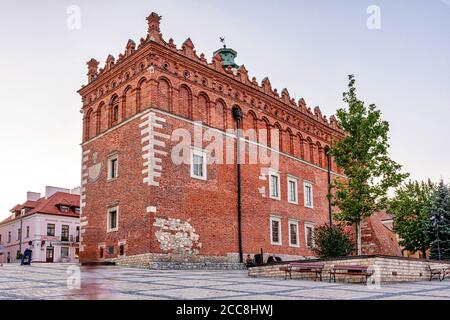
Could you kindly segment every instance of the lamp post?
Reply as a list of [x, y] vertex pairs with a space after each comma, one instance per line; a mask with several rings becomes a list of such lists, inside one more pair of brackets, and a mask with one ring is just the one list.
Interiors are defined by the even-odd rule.
[[439, 216], [439, 220], [438, 222], [438, 218], [436, 216], [432, 216], [431, 219], [431, 221], [433, 225], [436, 229], [436, 237], [438, 253], [438, 260], [441, 260], [440, 244], [439, 235], [439, 222], [442, 217], [443, 216]]

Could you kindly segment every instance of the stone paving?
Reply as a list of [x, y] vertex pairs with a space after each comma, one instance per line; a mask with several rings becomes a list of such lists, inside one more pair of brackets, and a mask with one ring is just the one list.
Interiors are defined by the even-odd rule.
[[450, 300], [450, 280], [400, 283], [392, 284], [383, 284], [377, 289], [371, 289], [361, 284], [349, 284], [307, 281], [260, 278], [250, 278], [245, 271], [178, 271], [166, 270], [162, 271], [125, 268], [110, 266], [91, 268], [68, 264], [35, 264], [31, 266], [20, 266], [16, 264], [5, 264], [0, 270], [0, 300], [7, 299], [111, 299], [115, 300], [128, 299], [146, 299], [150, 300], [177, 299], [206, 299], [267, 300], [344, 299], [360, 300], [373, 299], [441, 299]]

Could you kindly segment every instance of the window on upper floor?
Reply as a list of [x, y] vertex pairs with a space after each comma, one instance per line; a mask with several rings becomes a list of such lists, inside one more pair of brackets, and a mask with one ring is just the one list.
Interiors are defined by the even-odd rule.
[[11, 241], [11, 231], [9, 231], [8, 234], [8, 241], [6, 242], [10, 243]]
[[287, 180], [288, 190], [288, 202], [295, 204], [298, 204], [298, 180], [297, 178], [292, 176], [288, 176]]
[[113, 122], [117, 122], [119, 119], [119, 107], [120, 106], [116, 105], [114, 106], [113, 107], [113, 113], [112, 120]]
[[47, 224], [47, 236], [55, 236], [55, 224]]
[[279, 173], [274, 171], [270, 171], [269, 174], [269, 192], [270, 198], [280, 200], [280, 177]]
[[30, 236], [30, 228], [28, 225], [26, 228], [26, 238], [29, 238]]
[[206, 152], [201, 149], [193, 147], [191, 149], [191, 165], [190, 174], [192, 178], [203, 180], [207, 180], [207, 156]]
[[304, 181], [304, 203], [305, 207], [312, 208], [313, 208], [313, 186], [311, 182]]
[[69, 225], [62, 225], [61, 228], [61, 241], [69, 241]]
[[17, 232], [18, 235], [17, 240], [21, 240], [21, 238], [22, 232], [20, 227], [18, 230], [18, 234]]
[[60, 211], [64, 213], [68, 213], [70, 210], [71, 209], [67, 206], [61, 205], [60, 207]]
[[108, 180], [115, 180], [118, 176], [118, 156], [119, 155], [115, 154], [108, 157]]

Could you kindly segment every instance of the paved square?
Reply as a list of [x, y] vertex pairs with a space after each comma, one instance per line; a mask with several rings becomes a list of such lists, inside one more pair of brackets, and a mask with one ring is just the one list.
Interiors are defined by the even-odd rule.
[[[424, 299], [441, 299], [450, 300], [450, 280], [443, 281], [385, 284], [377, 289], [370, 289], [364, 285], [306, 281], [302, 280], [290, 280], [248, 277], [246, 271], [177, 271], [165, 270], [161, 271], [114, 267], [80, 267], [69, 264], [35, 264], [31, 266], [20, 266], [16, 264], [5, 264], [0, 270], [0, 300], [17, 299], [110, 299], [114, 300], [131, 299], [163, 300], [168, 299], [211, 299], [272, 300], [341, 299], [363, 300], [368, 299], [406, 299], [411, 300]], [[81, 289], [76, 288], [77, 274], [81, 275]]]

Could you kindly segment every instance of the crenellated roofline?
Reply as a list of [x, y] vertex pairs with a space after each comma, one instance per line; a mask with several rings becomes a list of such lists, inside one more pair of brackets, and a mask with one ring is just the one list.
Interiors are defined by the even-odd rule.
[[[140, 72], [137, 66], [142, 59], [146, 59], [147, 67], [160, 68], [157, 54], [166, 59], [175, 53], [185, 65], [189, 65], [200, 73], [213, 72], [221, 82], [228, 83], [232, 87], [240, 87], [249, 90], [263, 101], [268, 100], [278, 106], [285, 113], [298, 116], [307, 122], [314, 121], [314, 123], [332, 130], [337, 136], [342, 136], [343, 132], [339, 127], [334, 115], [330, 116], [329, 121], [318, 106], [311, 109], [302, 98], [297, 101], [290, 97], [289, 91], [285, 88], [279, 94], [277, 88], [273, 89], [267, 76], [259, 84], [254, 76], [250, 81], [247, 69], [242, 64], [239, 68], [223, 67], [221, 57], [218, 52], [212, 57], [211, 62], [207, 61], [204, 54], [197, 55], [194, 44], [189, 37], [178, 49], [172, 38], [166, 42], [161, 34], [159, 25], [161, 17], [154, 12], [147, 18], [148, 24], [148, 32], [146, 37], [140, 39], [137, 49], [134, 40], [128, 40], [124, 53], [119, 54], [117, 61], [110, 53], [107, 58], [103, 68], [98, 69], [99, 62], [94, 59], [88, 61], [88, 84], [82, 87], [78, 92], [84, 98], [89, 94], [96, 92], [105, 83], [117, 78], [117, 74], [122, 74], [131, 67], [135, 66], [135, 73]], [[84, 106], [89, 102], [83, 99]]]

